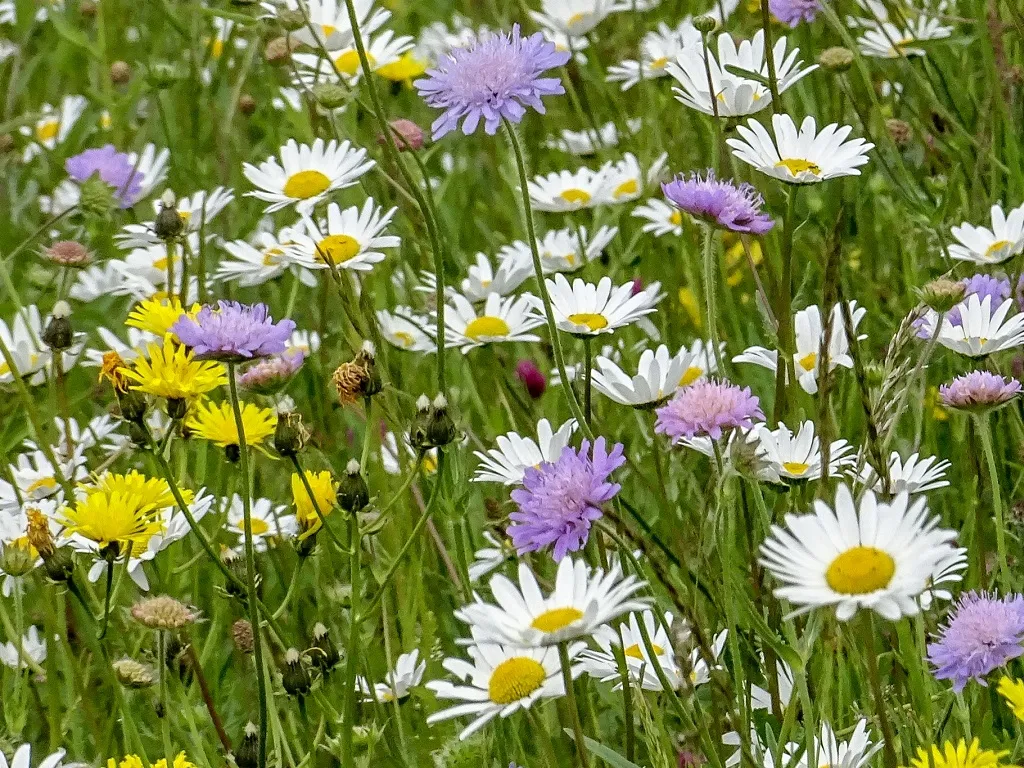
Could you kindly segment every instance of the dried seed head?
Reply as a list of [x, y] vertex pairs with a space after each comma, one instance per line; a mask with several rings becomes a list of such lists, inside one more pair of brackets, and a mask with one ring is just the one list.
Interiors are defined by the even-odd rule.
[[838, 46], [834, 46], [828, 48], [821, 52], [818, 61], [822, 68], [835, 72], [846, 72], [852, 65], [854, 58], [853, 52], [844, 47]]
[[296, 411], [279, 412], [274, 437], [274, 447], [281, 456], [288, 458], [298, 454], [309, 439], [309, 433], [302, 423], [301, 414]]
[[964, 300], [966, 293], [966, 286], [960, 281], [956, 281], [945, 278], [939, 278], [929, 282], [920, 289], [919, 294], [922, 302], [935, 311], [943, 313], [948, 311]]
[[146, 599], [135, 604], [131, 610], [132, 616], [142, 625], [152, 629], [171, 630], [180, 629], [196, 622], [200, 616], [197, 611], [174, 598], [166, 595], [162, 595]]
[[237, 650], [244, 654], [250, 654], [253, 652], [254, 642], [253, 630], [250, 621], [243, 619], [239, 619], [231, 625], [232, 639]]
[[264, 55], [267, 62], [273, 64], [284, 64], [289, 61], [291, 54], [291, 47], [287, 38], [283, 36], [270, 40], [266, 45]]
[[892, 118], [885, 121], [886, 129], [895, 144], [899, 147], [903, 148], [909, 144], [913, 135], [913, 130], [910, 124], [902, 120]]
[[150, 666], [131, 658], [125, 657], [114, 661], [112, 666], [119, 682], [126, 687], [137, 689], [147, 688], [153, 685], [155, 681], [155, 676], [153, 670]]
[[61, 266], [78, 268], [87, 266], [92, 260], [91, 255], [85, 246], [75, 240], [62, 240], [54, 243], [43, 250], [43, 256], [53, 263]]
[[37, 508], [29, 508], [26, 513], [27, 521], [27, 539], [30, 544], [44, 560], [55, 553], [56, 547], [49, 526], [48, 518]]
[[111, 81], [115, 84], [122, 85], [127, 83], [131, 79], [132, 71], [128, 63], [122, 60], [119, 60], [112, 63], [110, 69], [110, 75]]
[[249, 116], [253, 115], [256, 111], [258, 104], [255, 98], [249, 94], [244, 94], [239, 97], [238, 104], [239, 111], [244, 115]]

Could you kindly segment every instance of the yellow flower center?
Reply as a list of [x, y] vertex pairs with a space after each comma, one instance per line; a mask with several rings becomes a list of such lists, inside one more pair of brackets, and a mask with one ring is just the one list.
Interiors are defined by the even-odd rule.
[[330, 25], [321, 25], [322, 32], [325, 37], [329, 37], [334, 34], [337, 30], [336, 26]]
[[51, 493], [57, 488], [57, 483], [54, 477], [45, 477], [37, 480], [29, 485], [26, 489], [26, 494], [30, 495], [40, 491]]
[[614, 191], [613, 196], [617, 199], [629, 195], [634, 195], [638, 192], [639, 186], [638, 181], [634, 178], [621, 183]]
[[680, 211], [673, 211], [670, 215], [668, 220], [672, 225], [677, 226], [681, 225], [682, 221], [682, 215]]
[[817, 362], [817, 353], [812, 352], [798, 359], [798, 363], [805, 371], [809, 372], [814, 370]]
[[486, 315], [477, 318], [467, 324], [464, 335], [473, 340], [479, 340], [484, 337], [503, 337], [509, 335], [511, 329], [505, 320], [499, 317]]
[[775, 164], [775, 167], [785, 167], [794, 178], [803, 172], [809, 172], [815, 176], [819, 176], [821, 172], [820, 167], [814, 163], [808, 160], [799, 158], [786, 158]]
[[[334, 65], [338, 71], [347, 76], [353, 76], [359, 71], [360, 63], [357, 50], [351, 49], [345, 51], [334, 59]], [[375, 58], [367, 51], [367, 59], [372, 69], [375, 64]]]
[[105, 130], [111, 129], [112, 123], [112, 117], [107, 111], [101, 114], [99, 122], [100, 127]]
[[435, 473], [437, 470], [437, 460], [435, 455], [428, 453], [424, 455], [424, 456], [421, 462], [421, 466], [424, 471], [429, 474]]
[[1000, 240], [992, 243], [986, 250], [986, 256], [992, 256], [1008, 248], [1014, 244], [1008, 240]]
[[801, 476], [807, 472], [809, 468], [809, 464], [798, 462], [783, 462], [782, 467], [787, 473], [798, 476]]
[[589, 192], [578, 188], [571, 188], [565, 190], [560, 193], [560, 197], [565, 201], [571, 204], [576, 204], [583, 205], [589, 202], [592, 196]]
[[656, 59], [651, 62], [650, 67], [656, 70], [660, 70], [664, 69], [667, 65], [669, 61], [669, 57], [663, 56]]
[[215, 38], [211, 44], [211, 58], [218, 59], [223, 55], [224, 49], [224, 41], [219, 38]]
[[414, 338], [410, 333], [403, 331], [395, 331], [392, 335], [400, 344], [402, 346], [406, 348], [413, 346], [414, 342]]
[[581, 13], [576, 13], [568, 19], [566, 24], [567, 28], [572, 29], [582, 22], [587, 18], [587, 14]]
[[512, 657], [500, 663], [493, 671], [488, 686], [488, 696], [493, 703], [504, 706], [525, 698], [539, 689], [546, 679], [546, 673], [543, 666], [537, 660], [527, 657]]
[[52, 119], [41, 123], [36, 128], [36, 137], [37, 141], [42, 142], [53, 140], [59, 132], [60, 124], [58, 120]]
[[298, 199], [307, 199], [323, 193], [330, 185], [330, 179], [320, 171], [314, 170], [303, 170], [291, 175], [287, 180], [283, 188], [283, 194], [288, 197]]
[[828, 585], [836, 592], [847, 595], [867, 594], [886, 587], [892, 579], [895, 572], [895, 561], [888, 553], [874, 547], [862, 546], [855, 546], [836, 557], [828, 567], [825, 575]]
[[574, 324], [579, 325], [583, 325], [593, 332], [604, 328], [608, 326], [608, 321], [604, 316], [598, 313], [575, 313], [568, 316], [568, 320]]
[[537, 616], [531, 624], [531, 627], [546, 633], [556, 632], [565, 628], [584, 617], [583, 612], [574, 607], [564, 607], [549, 610]]
[[[643, 654], [639, 644], [634, 644], [624, 649], [624, 655], [629, 658], [633, 658], [639, 660], [644, 660]], [[664, 655], [664, 650], [661, 646], [651, 643], [656, 656]]]
[[697, 366], [690, 366], [684, 373], [679, 383], [679, 386], [687, 386], [700, 378], [704, 374], [704, 370]]
[[[264, 520], [253, 517], [251, 520], [251, 529], [253, 535], [262, 535], [267, 533], [270, 529], [269, 524]], [[244, 530], [244, 521], [238, 525]]]
[[412, 52], [408, 52], [395, 61], [381, 67], [376, 71], [383, 77], [394, 82], [406, 81], [425, 73], [427, 66], [427, 62], [417, 59]]
[[360, 243], [349, 235], [331, 235], [318, 242], [318, 248], [317, 259], [323, 261], [325, 256], [335, 264], [344, 263], [356, 256], [361, 250]]
[[262, 262], [264, 266], [275, 266], [279, 264], [285, 252], [278, 248], [272, 248], [264, 251]]

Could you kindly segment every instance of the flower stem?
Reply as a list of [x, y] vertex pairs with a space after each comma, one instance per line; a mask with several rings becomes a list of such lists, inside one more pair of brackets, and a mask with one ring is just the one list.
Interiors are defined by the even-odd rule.
[[583, 338], [584, 350], [584, 412], [587, 425], [590, 426], [592, 422], [592, 338], [589, 336]]
[[250, 489], [249, 484], [248, 452], [237, 389], [234, 363], [228, 363], [229, 390], [239, 443], [239, 465], [241, 477], [241, 486], [240, 493], [243, 503], [244, 551], [246, 566], [246, 587], [249, 618], [253, 631], [253, 648], [257, 679], [259, 723], [257, 762], [258, 768], [266, 768], [267, 760], [267, 696], [263, 657], [262, 636], [255, 578], [255, 557], [253, 541]]
[[708, 357], [715, 362], [719, 375], [724, 376], [726, 372], [724, 366], [726, 360], [722, 357], [717, 326], [716, 293], [716, 256], [713, 237], [714, 231], [710, 225], [702, 224], [703, 234], [702, 259], [706, 310], [708, 330], [712, 348], [712, 354]]
[[[1007, 560], [1005, 534], [1005, 516], [998, 471], [994, 450], [990, 423], [987, 415], [978, 415], [976, 419], [977, 428], [981, 438], [991, 492], [994, 519], [997, 554], [1000, 580], [1005, 590], [1010, 585]], [[979, 547], [982, 541], [982, 531], [975, 532]], [[984, 571], [978, 577], [984, 581]]]
[[[772, 96], [772, 110], [777, 114], [782, 113], [782, 108], [778, 86], [776, 65], [774, 59], [769, 2], [761, 2], [761, 11], [764, 48], [768, 73], [769, 90]], [[711, 100], [715, 98], [714, 93]]]
[[[789, 380], [789, 370], [793, 365], [793, 356], [795, 349], [792, 309], [793, 259], [793, 230], [795, 226], [795, 213], [797, 190], [795, 186], [788, 194], [784, 225], [782, 251], [782, 276], [778, 287], [776, 299], [777, 305], [775, 313], [778, 323], [778, 336], [773, 424], [784, 420], [787, 409], [787, 384]], [[822, 311], [830, 311], [827, 307]]]
[[884, 763], [887, 768], [896, 768], [898, 764], [894, 743], [894, 733], [887, 713], [886, 704], [881, 687], [875, 639], [875, 633], [872, 616], [870, 610], [864, 610], [859, 622], [861, 637], [860, 646], [866, 660], [870, 684], [877, 714], [884, 739]]
[[573, 730], [578, 760], [582, 768], [589, 768], [589, 761], [578, 707], [575, 695], [567, 643], [562, 641], [558, 646], [561, 671], [564, 683], [565, 691], [571, 713]]
[[349, 639], [346, 651], [346, 657], [344, 691], [345, 691], [341, 753], [343, 767], [352, 768], [355, 764], [353, 749], [353, 737], [355, 725], [356, 695], [356, 668], [358, 659], [363, 655], [359, 651], [359, 625], [360, 621], [359, 606], [361, 545], [358, 517], [353, 511], [349, 516], [350, 574], [350, 616]]

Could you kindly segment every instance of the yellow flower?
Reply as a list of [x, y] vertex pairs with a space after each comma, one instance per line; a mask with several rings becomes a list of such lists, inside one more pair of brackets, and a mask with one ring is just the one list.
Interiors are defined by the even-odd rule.
[[123, 369], [123, 374], [136, 383], [132, 389], [168, 399], [189, 400], [204, 394], [227, 382], [223, 364], [214, 362], [195, 360], [193, 354], [171, 336], [166, 335], [162, 346], [154, 343], [147, 346], [148, 358], [140, 355], [136, 360], [132, 369]]
[[[223, 448], [238, 447], [238, 432], [232, 407], [229, 402], [218, 404], [200, 403], [190, 414], [186, 420], [186, 427], [192, 431], [194, 435], [212, 442]], [[247, 445], [256, 446], [274, 433], [276, 425], [276, 415], [272, 409], [260, 407], [251, 403], [244, 403], [240, 405], [244, 433]]]
[[178, 298], [160, 299], [155, 297], [140, 301], [130, 313], [124, 324], [153, 334], [161, 338], [169, 333], [170, 327], [184, 314], [193, 317], [201, 307], [196, 303], [186, 314]]
[[1004, 676], [999, 681], [997, 690], [1000, 696], [1006, 700], [1016, 717], [1020, 720], [1024, 721], [1024, 681]]
[[317, 509], [326, 517], [335, 506], [336, 500], [337, 483], [329, 471], [315, 473], [306, 469], [305, 474], [317, 506], [313, 504], [300, 476], [296, 472], [291, 475], [291, 486], [297, 521], [301, 531], [299, 538], [304, 539], [316, 532], [322, 525]]
[[429, 62], [417, 58], [412, 50], [404, 54], [398, 59], [377, 69], [378, 74], [391, 81], [407, 83], [425, 73]]
[[687, 287], [679, 288], [678, 297], [679, 301], [693, 325], [699, 330], [702, 326], [702, 319], [696, 296], [691, 288]]
[[931, 747], [930, 753], [922, 748], [918, 747], [916, 758], [912, 760], [910, 768], [1020, 768], [1017, 766], [999, 762], [1002, 758], [1010, 754], [1008, 750], [997, 751], [982, 749], [978, 739], [974, 738], [969, 745], [963, 738], [956, 744], [948, 740], [941, 749], [936, 744]]
[[[109, 758], [107, 762], [107, 768], [144, 768], [144, 764], [139, 756], [135, 754], [129, 754], [124, 757], [124, 759], [119, 762], [113, 758]], [[198, 768], [195, 764], [188, 760], [185, 752], [181, 751], [175, 758], [173, 762], [173, 768]], [[167, 762], [164, 757], [152, 764], [152, 768], [167, 768]]]
[[[101, 549], [109, 545], [124, 546], [131, 545], [132, 551], [139, 553], [145, 550], [152, 537], [164, 530], [163, 512], [176, 503], [167, 483], [163, 479], [147, 477], [135, 471], [123, 475], [112, 473], [103, 476], [93, 485], [83, 485], [84, 496], [62, 511], [65, 535], [77, 534], [98, 544]], [[186, 504], [191, 502], [192, 494], [186, 490], [183, 495]]]

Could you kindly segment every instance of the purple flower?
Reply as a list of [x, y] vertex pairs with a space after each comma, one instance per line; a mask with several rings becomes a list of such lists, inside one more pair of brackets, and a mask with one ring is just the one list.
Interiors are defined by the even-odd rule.
[[718, 439], [722, 436], [724, 430], [736, 428], [751, 429], [754, 419], [763, 420], [764, 415], [759, 406], [759, 398], [752, 395], [749, 388], [741, 388], [724, 380], [701, 380], [679, 389], [668, 403], [656, 410], [657, 418], [654, 431], [671, 436], [674, 443], [683, 438], [702, 436]]
[[778, 20], [792, 28], [798, 26], [801, 21], [812, 22], [822, 8], [820, 0], [769, 0], [769, 10]]
[[281, 354], [266, 358], [258, 361], [236, 376], [237, 383], [244, 389], [262, 395], [268, 395], [273, 394], [281, 390], [303, 365], [306, 355], [304, 351], [298, 348], [291, 348]]
[[536, 399], [540, 398], [545, 392], [547, 383], [543, 373], [532, 360], [524, 359], [518, 362], [515, 369], [516, 375], [526, 388], [531, 398]]
[[952, 680], [954, 692], [960, 692], [969, 680], [975, 680], [985, 685], [984, 676], [1024, 653], [1024, 596], [1016, 594], [1001, 598], [989, 593], [977, 593], [972, 591], [965, 594], [955, 606], [950, 620], [940, 629], [938, 639], [927, 646], [928, 659], [935, 668], [935, 678], [942, 680]]
[[944, 406], [954, 408], [981, 412], [1006, 403], [1021, 392], [1021, 383], [1015, 379], [1005, 377], [985, 371], [978, 370], [956, 377], [948, 384], [941, 385], [938, 392], [940, 401]]
[[721, 181], [716, 178], [714, 171], [709, 169], [704, 177], [694, 172], [687, 178], [679, 175], [672, 181], [662, 185], [662, 190], [668, 200], [682, 211], [726, 230], [743, 233], [764, 234], [774, 227], [773, 219], [761, 210], [763, 199], [753, 186], [745, 182], [738, 186], [731, 181]]
[[197, 358], [234, 362], [283, 353], [296, 324], [288, 318], [275, 324], [269, 314], [267, 306], [261, 303], [249, 306], [236, 302], [220, 300], [217, 309], [208, 305], [199, 310], [194, 319], [183, 314], [170, 329], [181, 342], [193, 350]]
[[136, 170], [128, 154], [117, 152], [113, 145], [109, 144], [99, 149], [89, 149], [67, 159], [65, 163], [65, 168], [71, 178], [81, 184], [96, 175], [112, 189], [122, 208], [128, 208], [138, 200], [142, 191], [143, 175]]
[[540, 97], [565, 93], [559, 78], [540, 77], [546, 70], [566, 64], [571, 54], [559, 50], [539, 32], [522, 39], [518, 25], [514, 25], [511, 34], [492, 34], [483, 36], [469, 47], [452, 50], [436, 69], [427, 70], [427, 78], [418, 79], [414, 84], [428, 105], [445, 110], [432, 124], [433, 139], [437, 139], [456, 129], [463, 118], [462, 130], [465, 135], [473, 134], [482, 118], [486, 134], [494, 135], [502, 119], [519, 124], [528, 106], [543, 114], [545, 109]]
[[590, 441], [584, 440], [578, 452], [566, 445], [557, 461], [542, 463], [539, 467], [526, 469], [523, 483], [525, 488], [512, 491], [511, 498], [518, 506], [518, 511], [512, 513], [508, 533], [520, 554], [541, 550], [553, 544], [553, 557], [558, 562], [569, 552], [579, 551], [587, 541], [592, 522], [603, 517], [601, 505], [612, 499], [621, 488], [620, 484], [607, 482], [610, 474], [625, 462], [622, 444], [615, 444], [611, 452], [607, 454], [605, 438], [598, 437], [590, 454]]

